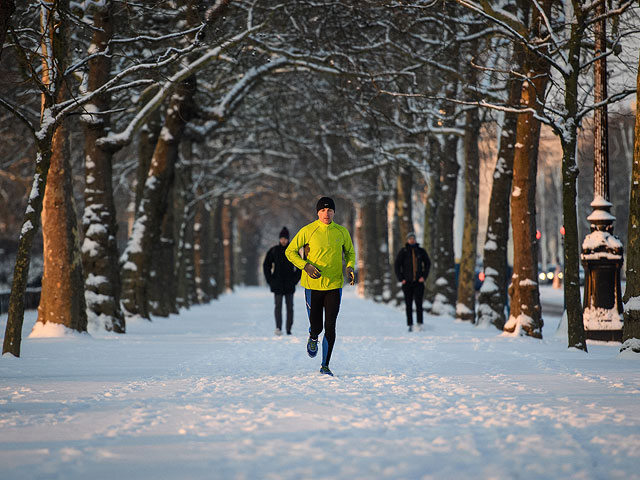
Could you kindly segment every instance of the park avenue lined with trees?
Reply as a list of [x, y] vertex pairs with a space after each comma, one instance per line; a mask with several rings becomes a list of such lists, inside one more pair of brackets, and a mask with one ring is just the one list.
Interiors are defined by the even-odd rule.
[[[568, 347], [588, 350], [579, 280], [581, 260], [610, 258], [622, 264], [622, 254], [605, 249], [624, 245], [624, 298], [610, 310], [624, 317], [622, 348], [640, 353], [640, 115], [628, 107], [639, 89], [640, 4], [634, 0], [366, 1], [261, 0], [161, 1], [153, 2], [44, 0], [37, 2], [3, 0], [0, 4], [0, 248], [11, 262], [9, 307], [3, 352], [19, 356], [27, 286], [42, 275], [38, 320], [85, 332], [89, 326], [125, 334], [127, 318], [166, 316], [190, 305], [209, 302], [240, 284], [256, 284], [262, 256], [283, 225], [300, 226], [313, 218], [312, 207], [319, 196], [329, 194], [337, 200], [337, 221], [355, 232], [360, 294], [378, 301], [396, 301], [398, 290], [389, 265], [409, 232], [418, 230], [433, 263], [426, 290], [430, 312], [536, 338], [544, 337], [538, 278], [551, 216], [556, 218], [554, 256], [563, 267]], [[561, 147], [555, 161], [561, 176], [540, 179], [543, 131], [550, 132]], [[482, 189], [488, 188], [485, 234], [479, 227]], [[485, 278], [478, 296], [474, 288], [479, 262]], [[455, 252], [455, 222], [462, 226], [460, 252]], [[583, 242], [590, 230], [605, 243]], [[592, 207], [580, 205], [579, 184]], [[456, 197], [465, 198], [457, 210]]]

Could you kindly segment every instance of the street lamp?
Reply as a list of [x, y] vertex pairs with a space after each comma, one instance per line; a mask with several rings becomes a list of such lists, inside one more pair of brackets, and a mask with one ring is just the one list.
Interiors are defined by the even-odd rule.
[[616, 219], [610, 212], [612, 205], [609, 200], [608, 123], [608, 115], [606, 103], [607, 96], [606, 47], [606, 23], [605, 14], [606, 2], [599, 2], [595, 13], [600, 19], [594, 24], [595, 42], [594, 85], [594, 104], [598, 105], [594, 112], [594, 197], [591, 203], [592, 211], [587, 218], [590, 223], [590, 232], [583, 240], [581, 258], [585, 271], [585, 280], [583, 310], [583, 317], [586, 339], [622, 341], [622, 301], [620, 272], [623, 261], [623, 245], [613, 233], [613, 223]]

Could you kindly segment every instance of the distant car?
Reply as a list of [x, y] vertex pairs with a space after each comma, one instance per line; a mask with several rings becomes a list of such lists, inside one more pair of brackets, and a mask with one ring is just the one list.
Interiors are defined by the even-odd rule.
[[564, 276], [562, 268], [554, 264], [549, 264], [547, 268], [543, 270], [539, 268], [538, 280], [540, 285], [551, 284], [556, 276], [557, 275], [558, 279], [562, 281]]

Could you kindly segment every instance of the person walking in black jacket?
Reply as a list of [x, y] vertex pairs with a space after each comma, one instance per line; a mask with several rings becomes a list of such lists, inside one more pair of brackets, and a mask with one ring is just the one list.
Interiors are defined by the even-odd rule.
[[266, 255], [263, 265], [263, 269], [266, 280], [274, 294], [275, 302], [275, 318], [276, 326], [275, 335], [282, 335], [282, 301], [284, 296], [286, 306], [286, 331], [287, 335], [291, 335], [291, 330], [293, 323], [293, 298], [296, 285], [301, 277], [301, 271], [288, 261], [285, 255], [285, 251], [289, 241], [289, 230], [284, 226], [280, 233], [279, 244], [271, 248]]
[[408, 330], [413, 331], [413, 318], [412, 305], [415, 300], [416, 307], [416, 317], [418, 330], [422, 330], [423, 324], [423, 306], [422, 308], [425, 284], [425, 280], [429, 273], [430, 265], [430, 260], [428, 254], [416, 241], [415, 233], [412, 232], [407, 235], [407, 243], [400, 251], [397, 256], [394, 267], [398, 281], [402, 283], [402, 288], [405, 299]]

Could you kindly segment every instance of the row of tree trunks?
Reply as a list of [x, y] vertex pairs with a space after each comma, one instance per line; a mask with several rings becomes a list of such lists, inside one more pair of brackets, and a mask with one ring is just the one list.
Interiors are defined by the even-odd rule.
[[[507, 298], [508, 273], [507, 247], [509, 236], [509, 198], [511, 193], [516, 136], [517, 114], [508, 112], [504, 116], [502, 124], [499, 131], [497, 160], [493, 176], [493, 180], [489, 206], [486, 238], [483, 249], [483, 269], [485, 276], [478, 299], [477, 325], [492, 325], [501, 331], [506, 323], [505, 311]], [[509, 105], [518, 105], [520, 98], [521, 82], [513, 80], [509, 84]], [[513, 59], [517, 61], [516, 54]]]
[[[112, 163], [113, 151], [107, 147], [100, 147], [98, 140], [109, 133], [109, 117], [106, 113], [111, 107], [110, 97], [105, 94], [96, 98], [91, 105], [86, 107], [88, 114], [82, 116], [85, 145], [85, 207], [82, 221], [84, 234], [82, 249], [82, 257], [85, 276], [85, 296], [89, 324], [101, 327], [119, 333], [125, 333], [125, 321], [120, 305], [120, 277], [118, 259], [116, 213], [113, 196], [112, 175]], [[107, 52], [113, 29], [110, 1], [103, 4], [94, 8], [94, 26], [92, 44], [99, 52]], [[92, 91], [98, 89], [109, 78], [111, 65], [111, 55], [96, 55], [89, 62], [88, 87]]]
[[164, 225], [166, 234], [161, 238], [168, 239], [169, 231], [173, 232], [171, 219], [163, 218], [167, 215], [169, 194], [173, 185], [180, 141], [186, 124], [194, 112], [193, 97], [196, 87], [196, 77], [191, 77], [179, 85], [171, 97], [164, 124], [156, 145], [133, 226], [130, 239], [122, 256], [122, 304], [126, 317], [137, 316], [149, 319], [149, 284], [152, 246], [160, 243], [159, 225]]

